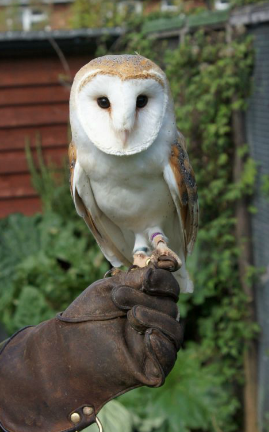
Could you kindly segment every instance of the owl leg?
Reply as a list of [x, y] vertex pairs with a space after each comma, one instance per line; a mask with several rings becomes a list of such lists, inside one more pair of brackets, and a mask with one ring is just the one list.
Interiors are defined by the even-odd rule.
[[135, 243], [133, 251], [133, 264], [134, 266], [143, 267], [147, 266], [149, 264], [150, 260], [149, 254], [150, 250], [147, 243], [147, 237], [141, 234], [136, 234], [135, 237]]
[[159, 230], [155, 229], [149, 231], [149, 237], [152, 244], [154, 250], [151, 256], [151, 261], [156, 264], [161, 268], [170, 270], [171, 271], [175, 271], [179, 269], [182, 265], [182, 263], [178, 255], [168, 248], [167, 244], [167, 240], [164, 234]]

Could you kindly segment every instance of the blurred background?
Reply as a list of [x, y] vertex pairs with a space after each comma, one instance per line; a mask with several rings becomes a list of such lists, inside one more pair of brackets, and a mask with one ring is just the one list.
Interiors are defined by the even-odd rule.
[[68, 99], [73, 78], [78, 69], [95, 57], [107, 54], [138, 53], [155, 61], [167, 72], [175, 102], [178, 126], [187, 139], [188, 152], [196, 174], [201, 210], [200, 229], [195, 250], [187, 263], [195, 285], [194, 295], [181, 295], [179, 305], [185, 329], [185, 341], [175, 367], [162, 389], [137, 389], [108, 404], [100, 414], [106, 432], [269, 432], [269, 129], [269, 2], [237, 0], [172, 0], [116, 1], [82, 0], [0, 0], [0, 309], [0, 335], [1, 341], [23, 326], [36, 324], [50, 318], [63, 309], [93, 281], [102, 277], [109, 267], [84, 223], [76, 214], [69, 191], [67, 149], [70, 138], [68, 111]]

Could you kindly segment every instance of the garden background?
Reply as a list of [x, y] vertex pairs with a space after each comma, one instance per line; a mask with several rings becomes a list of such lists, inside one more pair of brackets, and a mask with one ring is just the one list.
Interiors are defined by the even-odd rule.
[[[246, 138], [252, 115], [249, 108], [255, 89], [254, 83], [257, 54], [255, 50], [255, 36], [246, 25], [231, 25], [230, 14], [243, 17], [245, 0], [230, 2], [230, 9], [216, 13], [212, 2], [175, 2], [164, 12], [155, 7], [146, 13], [116, 7], [116, 1], [76, 0], [72, 3], [70, 28], [120, 28], [117, 38], [110, 44], [111, 32], [103, 32], [96, 45], [94, 55], [129, 53], [138, 53], [155, 61], [166, 71], [174, 97], [178, 126], [186, 138], [190, 159], [196, 175], [201, 213], [198, 240], [193, 254], [188, 261], [188, 267], [194, 281], [195, 291], [193, 295], [180, 295], [179, 306], [185, 329], [185, 341], [175, 367], [162, 388], [156, 389], [142, 388], [131, 392], [108, 404], [100, 414], [105, 430], [111, 432], [246, 432], [269, 431], [269, 405], [263, 388], [263, 397], [258, 396], [259, 371], [258, 365], [259, 341], [263, 330], [257, 317], [257, 292], [263, 283], [267, 283], [265, 264], [256, 265], [253, 244], [254, 220], [259, 211], [257, 196], [268, 209], [269, 183], [268, 169], [262, 171], [263, 161], [257, 161]], [[42, 212], [33, 215], [13, 214], [0, 220], [0, 320], [8, 335], [26, 325], [33, 325], [50, 318], [68, 306], [90, 283], [103, 276], [109, 267], [84, 223], [76, 214], [69, 190], [67, 158], [57, 165], [44, 159], [41, 134], [36, 134], [35, 143], [31, 142], [25, 134], [25, 151], [33, 185], [42, 202]], [[63, 87], [70, 87], [70, 76], [60, 76]], [[179, 30], [176, 38], [169, 33], [177, 26]], [[63, 63], [67, 60], [58, 46]], [[19, 6], [13, 3], [13, 15]]]

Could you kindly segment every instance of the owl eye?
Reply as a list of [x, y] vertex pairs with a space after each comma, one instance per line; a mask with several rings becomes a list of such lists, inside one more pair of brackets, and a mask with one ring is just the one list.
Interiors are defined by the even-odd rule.
[[109, 108], [110, 106], [110, 102], [108, 98], [106, 97], [99, 97], [97, 100], [97, 102], [100, 108], [105, 109]]
[[148, 101], [148, 97], [145, 95], [139, 95], [137, 98], [136, 103], [136, 107], [141, 108], [145, 107], [147, 105]]

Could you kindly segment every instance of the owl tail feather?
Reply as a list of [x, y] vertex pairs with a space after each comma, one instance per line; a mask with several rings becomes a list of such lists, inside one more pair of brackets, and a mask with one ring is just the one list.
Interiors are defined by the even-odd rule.
[[181, 268], [181, 269], [174, 273], [173, 274], [179, 284], [181, 293], [193, 293], [194, 289], [193, 281], [191, 280], [189, 275], [186, 269], [185, 268]]

